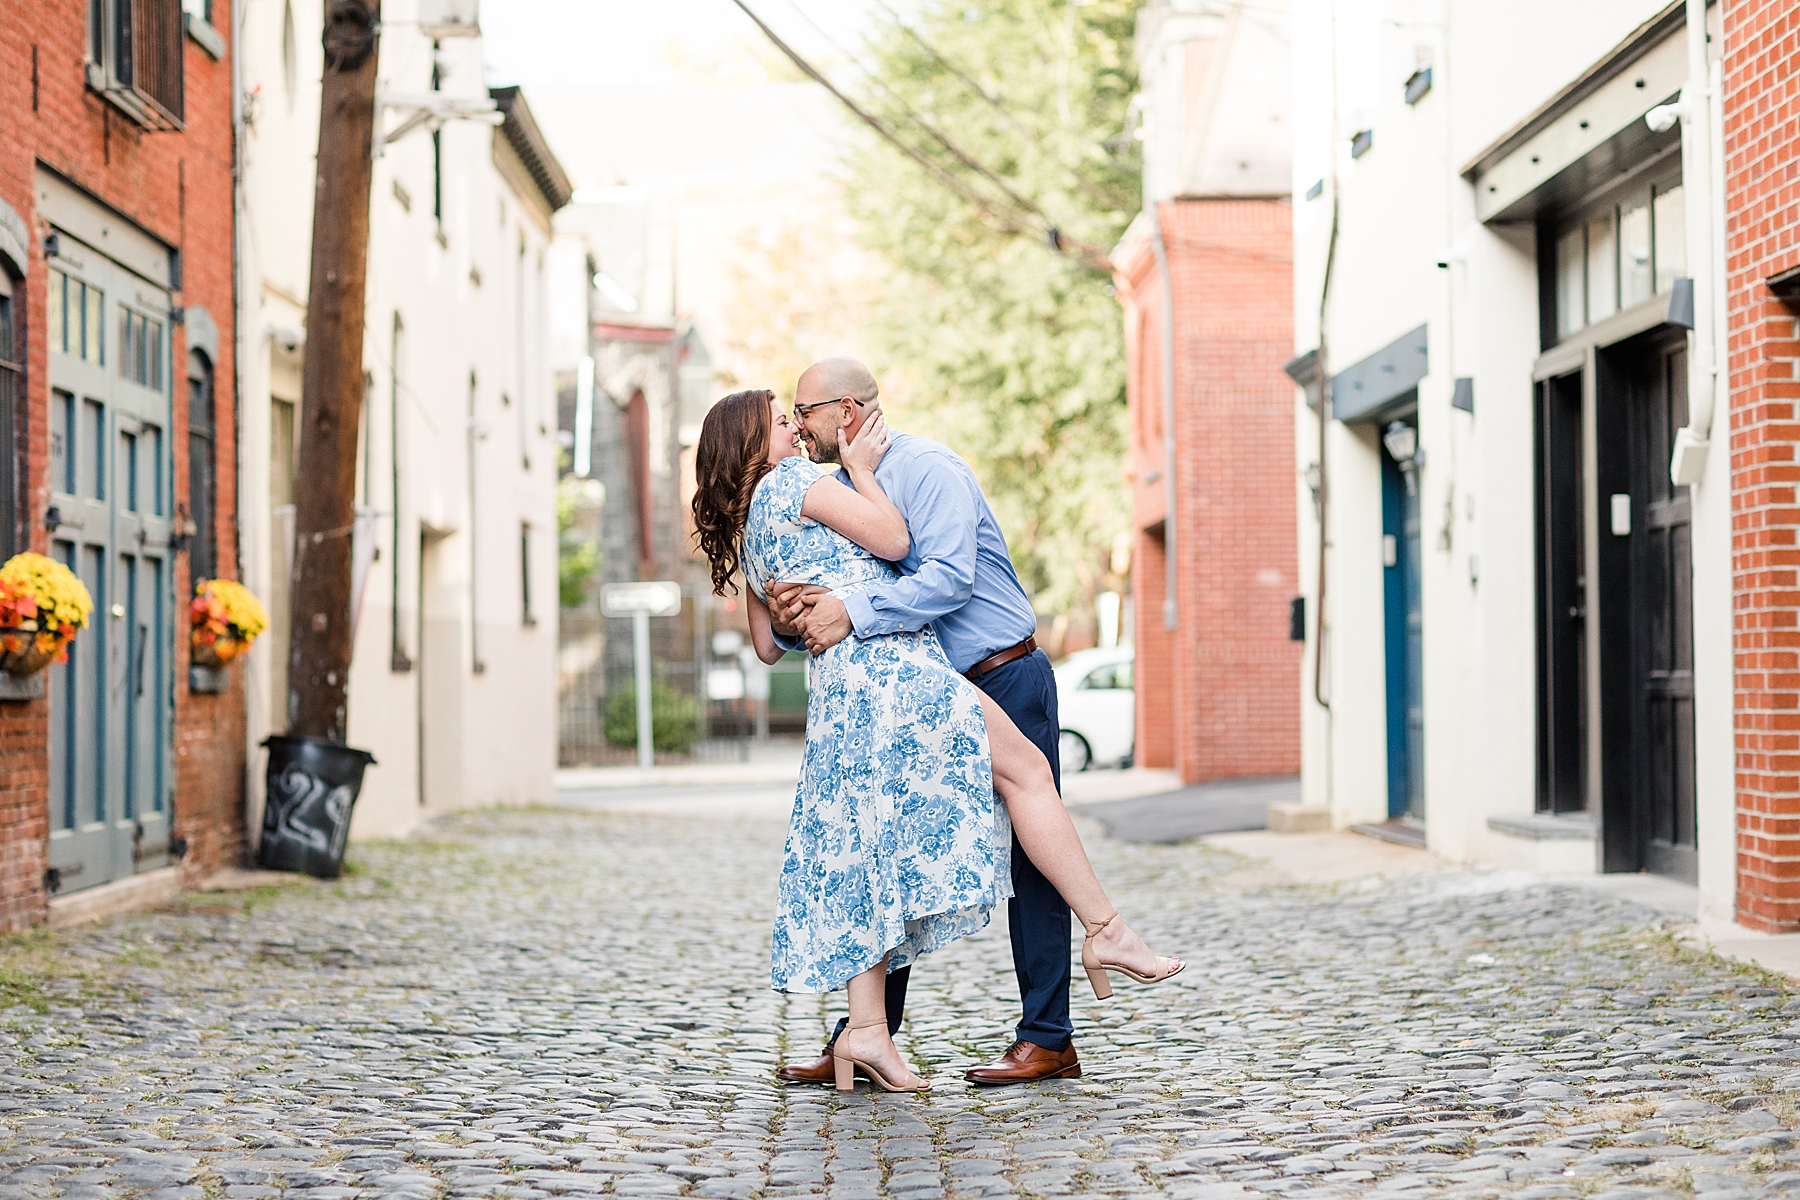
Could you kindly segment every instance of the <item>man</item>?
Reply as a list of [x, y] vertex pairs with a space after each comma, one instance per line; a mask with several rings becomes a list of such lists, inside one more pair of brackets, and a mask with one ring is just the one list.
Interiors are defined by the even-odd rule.
[[[864, 637], [934, 626], [952, 665], [993, 698], [1045, 756], [1060, 787], [1056, 690], [1049, 660], [1035, 644], [1036, 617], [1013, 568], [1004, 537], [970, 467], [946, 446], [922, 437], [896, 432], [875, 476], [910, 526], [911, 548], [899, 565], [904, 576], [888, 586], [855, 593], [846, 599], [771, 589], [772, 613], [785, 644], [819, 653], [853, 633]], [[1080, 1076], [1070, 1015], [1070, 909], [1022, 851], [1015, 837], [1011, 856], [1015, 894], [1008, 906], [1008, 921], [1023, 1010], [1015, 1043], [999, 1061], [967, 1072], [969, 1082], [991, 1085]], [[879, 407], [878, 383], [863, 362], [835, 355], [807, 367], [797, 385], [794, 411], [813, 462], [837, 463], [841, 443], [853, 439]], [[832, 1082], [831, 1044], [820, 1061], [781, 1067], [779, 1077], [791, 1082]], [[900, 1029], [909, 967], [887, 975], [887, 1009], [891, 1033]]]

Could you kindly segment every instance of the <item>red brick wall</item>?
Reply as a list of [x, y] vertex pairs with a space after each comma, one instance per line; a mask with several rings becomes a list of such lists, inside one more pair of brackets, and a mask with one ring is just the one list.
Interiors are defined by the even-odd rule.
[[[1800, 505], [1797, 501], [1800, 377], [1800, 334], [1795, 311], [1768, 289], [1768, 277], [1800, 265], [1800, 80], [1800, 11], [1786, 0], [1725, 0], [1724, 96], [1730, 380], [1729, 447], [1733, 500], [1734, 645], [1736, 685], [1737, 907], [1739, 922], [1763, 930], [1800, 930]], [[1710, 470], [1719, 469], [1725, 417], [1715, 415]]]
[[[219, 328], [215, 418], [218, 451], [216, 524], [221, 574], [236, 575], [236, 474], [232, 259], [232, 146], [230, 58], [215, 61], [185, 38], [186, 121], [181, 132], [146, 132], [84, 85], [87, 8], [85, 0], [47, 0], [32, 6], [29, 19], [0, 20], [0, 196], [26, 220], [34, 238], [26, 278], [28, 343], [25, 418], [26, 519], [33, 549], [47, 552], [49, 538], [41, 519], [48, 502], [48, 407], [42, 238], [49, 228], [34, 212], [33, 174], [41, 162], [182, 252], [183, 286], [174, 303], [207, 308]], [[243, 847], [244, 706], [241, 679], [220, 697], [187, 693], [185, 621], [176, 621], [175, 832], [193, 847], [183, 868], [189, 878], [237, 860]], [[0, 707], [0, 927], [14, 927], [41, 918], [48, 790], [47, 746], [49, 699]], [[171, 360], [174, 370], [174, 496], [185, 503], [188, 480], [184, 329], [175, 326]], [[184, 555], [176, 564], [178, 599], [191, 594]], [[215, 18], [228, 32], [230, 4], [217, 0]]]
[[1291, 209], [1285, 201], [1199, 200], [1162, 204], [1159, 213], [1174, 281], [1176, 481], [1177, 629], [1164, 629], [1163, 442], [1161, 405], [1162, 283], [1148, 239], [1137, 239], [1122, 256], [1120, 281], [1128, 329], [1135, 517], [1139, 533], [1134, 569], [1138, 663], [1139, 762], [1146, 766], [1173, 766], [1187, 782], [1298, 772], [1300, 646], [1287, 640], [1289, 600], [1298, 590], [1293, 468], [1293, 385], [1280, 368], [1293, 355]]

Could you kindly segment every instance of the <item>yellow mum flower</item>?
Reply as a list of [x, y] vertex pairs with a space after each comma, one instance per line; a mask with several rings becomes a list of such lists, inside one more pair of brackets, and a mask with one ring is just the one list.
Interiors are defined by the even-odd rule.
[[24, 552], [14, 556], [0, 567], [0, 625], [22, 628], [39, 628], [44, 632], [69, 637], [88, 624], [93, 608], [91, 595], [76, 575], [60, 562], [35, 552]]

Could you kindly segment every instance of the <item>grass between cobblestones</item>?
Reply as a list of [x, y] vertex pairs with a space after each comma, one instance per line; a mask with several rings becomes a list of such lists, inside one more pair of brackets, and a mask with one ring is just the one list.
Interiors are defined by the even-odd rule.
[[1800, 1003], [1784, 981], [1677, 943], [1652, 913], [1572, 888], [1520, 888], [1468, 871], [1322, 888], [1241, 889], [1243, 861], [1205, 846], [1128, 846], [1083, 830], [1114, 899], [1149, 939], [1193, 964], [1176, 982], [1073, 1004], [1085, 1077], [1019, 1089], [969, 1089], [960, 1072], [1005, 1050], [1017, 1006], [1004, 921], [924, 962], [915, 973], [902, 1047], [937, 1085], [925, 1099], [776, 1086], [775, 1064], [816, 1053], [843, 1000], [767, 991], [767, 937], [783, 827], [767, 820], [610, 815], [541, 809], [467, 813], [408, 841], [360, 844], [345, 879], [183, 899], [162, 912], [0, 941], [0, 1199], [300, 1200], [710, 1196], [733, 1200], [808, 1194], [841, 1200], [989, 1197], [1516, 1196], [1528, 1200], [1800, 1196], [1794, 1093], [1800, 1085]]

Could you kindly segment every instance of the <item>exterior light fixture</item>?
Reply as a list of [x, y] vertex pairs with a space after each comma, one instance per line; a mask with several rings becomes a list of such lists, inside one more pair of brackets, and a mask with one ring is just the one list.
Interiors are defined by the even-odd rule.
[[593, 277], [593, 285], [610, 305], [619, 310], [628, 313], [635, 313], [639, 305], [638, 299], [604, 272], [596, 272]]
[[1424, 465], [1425, 455], [1418, 443], [1417, 427], [1396, 419], [1388, 425], [1383, 435], [1383, 443], [1388, 453], [1402, 472], [1409, 496], [1417, 493], [1417, 471]]

